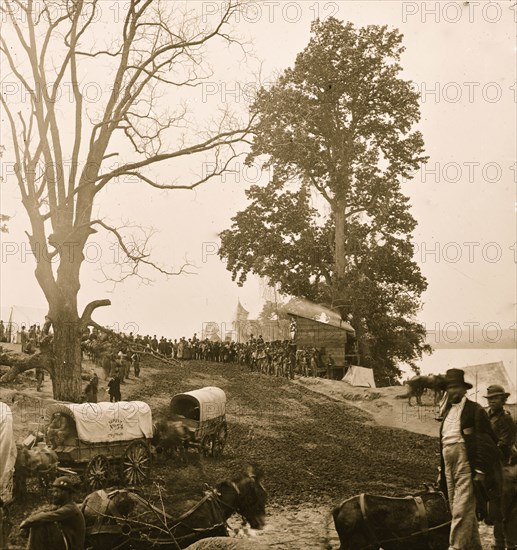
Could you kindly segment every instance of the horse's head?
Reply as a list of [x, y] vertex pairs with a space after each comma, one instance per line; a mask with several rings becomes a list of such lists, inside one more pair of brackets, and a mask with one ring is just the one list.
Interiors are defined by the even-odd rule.
[[253, 529], [261, 529], [265, 526], [266, 518], [265, 506], [267, 498], [267, 494], [262, 484], [263, 470], [257, 466], [251, 465], [246, 469], [245, 473], [237, 478], [221, 483], [218, 488], [222, 501], [227, 505], [229, 509], [240, 513], [248, 522]]

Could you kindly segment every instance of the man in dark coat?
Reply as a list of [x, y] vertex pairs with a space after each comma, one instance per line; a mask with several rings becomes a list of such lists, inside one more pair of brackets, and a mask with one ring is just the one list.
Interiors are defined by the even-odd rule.
[[83, 550], [84, 546], [86, 529], [84, 517], [79, 508], [74, 502], [73, 497], [74, 486], [70, 478], [63, 476], [56, 479], [52, 485], [52, 499], [56, 509], [46, 512], [35, 512], [20, 524], [20, 528], [25, 529], [41, 523], [57, 523], [70, 550]]
[[120, 380], [119, 376], [113, 376], [110, 380], [108, 384], [108, 393], [110, 396], [110, 402], [116, 402], [121, 401]]
[[440, 429], [441, 465], [441, 488], [448, 496], [452, 517], [449, 544], [449, 550], [482, 550], [477, 521], [477, 505], [480, 494], [492, 500], [500, 498], [502, 478], [502, 455], [497, 445], [497, 440], [486, 412], [478, 403], [468, 400], [465, 393], [473, 386], [464, 380], [464, 372], [459, 369], [449, 369], [445, 375], [448, 399]]
[[[504, 457], [504, 464], [507, 465], [511, 462], [512, 449], [515, 443], [516, 435], [516, 426], [509, 411], [505, 410], [504, 406], [510, 394], [502, 386], [494, 384], [488, 387], [485, 397], [489, 403], [488, 415], [493, 429], [498, 441], [498, 445]], [[514, 515], [509, 511], [511, 507], [504, 504], [500, 510], [499, 505], [499, 499], [490, 502], [490, 507], [491, 511], [495, 517], [494, 524], [494, 537], [495, 543], [493, 547], [494, 550], [516, 550], [517, 544], [516, 530], [517, 526], [510, 525], [515, 521]], [[505, 487], [506, 494], [512, 494], [514, 491], [509, 487]]]

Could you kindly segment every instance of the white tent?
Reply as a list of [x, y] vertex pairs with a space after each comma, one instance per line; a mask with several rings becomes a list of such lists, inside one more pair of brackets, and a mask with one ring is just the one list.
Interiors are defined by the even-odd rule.
[[511, 394], [507, 402], [514, 405], [517, 401], [517, 391], [514, 383], [512, 382], [502, 361], [498, 362], [472, 365], [461, 367], [465, 374], [465, 380], [473, 385], [473, 388], [467, 392], [470, 399], [476, 401], [482, 405], [487, 407], [487, 402], [483, 397], [486, 393], [488, 386], [495, 384], [501, 385]]
[[373, 373], [373, 369], [357, 366], [350, 366], [342, 380], [348, 383], [353, 386], [364, 387], [368, 387], [375, 388], [376, 386], [374, 379]]

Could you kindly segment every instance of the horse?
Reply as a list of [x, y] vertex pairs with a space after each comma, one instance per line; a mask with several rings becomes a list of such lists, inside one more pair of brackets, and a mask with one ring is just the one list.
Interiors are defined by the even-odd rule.
[[449, 546], [450, 521], [451, 517], [447, 501], [443, 493], [428, 489], [424, 492], [406, 497], [393, 497], [361, 494], [347, 499], [333, 510], [334, 525], [341, 543], [340, 550], [421, 550], [447, 550]]
[[412, 405], [411, 401], [414, 396], [418, 405], [422, 406], [421, 397], [426, 389], [434, 390], [434, 405], [436, 406], [439, 402], [446, 388], [445, 377], [442, 375], [430, 375], [428, 376], [418, 375], [405, 382], [408, 387], [408, 393], [396, 397], [402, 399], [407, 397], [409, 406]]
[[99, 550], [109, 547], [122, 547], [126, 544], [137, 548], [144, 540], [150, 546], [155, 545], [164, 550], [184, 548], [201, 539], [218, 536], [227, 537], [226, 521], [235, 513], [242, 515], [253, 529], [262, 529], [265, 524], [265, 507], [267, 496], [262, 483], [262, 470], [256, 466], [249, 466], [243, 474], [235, 478], [221, 482], [214, 488], [206, 490], [204, 497], [188, 511], [176, 519], [160, 508], [154, 506], [134, 492], [123, 489], [107, 493], [101, 490], [87, 496], [81, 507], [87, 526], [87, 545], [94, 550]]
[[17, 455], [15, 464], [14, 485], [14, 491], [17, 497], [23, 500], [26, 496], [27, 490], [27, 486], [26, 482], [28, 477], [37, 477], [41, 487], [47, 488], [57, 476], [58, 457], [55, 452], [47, 447], [43, 449], [37, 447], [34, 449], [29, 449], [23, 445], [18, 443], [17, 446]]
[[175, 420], [159, 419], [153, 426], [153, 435], [151, 442], [156, 448], [157, 453], [163, 453], [165, 458], [170, 458], [175, 457], [184, 463], [190, 438], [190, 433], [187, 427], [181, 421]]

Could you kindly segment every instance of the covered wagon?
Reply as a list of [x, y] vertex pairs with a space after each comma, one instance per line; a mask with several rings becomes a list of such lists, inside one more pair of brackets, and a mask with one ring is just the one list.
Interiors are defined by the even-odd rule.
[[13, 419], [11, 409], [7, 404], [0, 402], [0, 499], [5, 504], [10, 503], [13, 497], [13, 484], [14, 472], [17, 454], [17, 450], [14, 437], [13, 426]]
[[169, 418], [174, 421], [179, 421], [185, 426], [189, 434], [188, 446], [196, 448], [206, 456], [218, 456], [223, 452], [227, 438], [226, 405], [226, 393], [218, 387], [205, 387], [195, 390], [175, 395], [171, 401], [169, 411]]
[[131, 486], [139, 485], [148, 478], [151, 464], [151, 441], [153, 430], [151, 410], [148, 404], [139, 401], [123, 402], [114, 403], [53, 404], [47, 408], [46, 444], [58, 454], [60, 466], [78, 470], [83, 474], [85, 482], [92, 491], [107, 486], [111, 478], [120, 477]]

